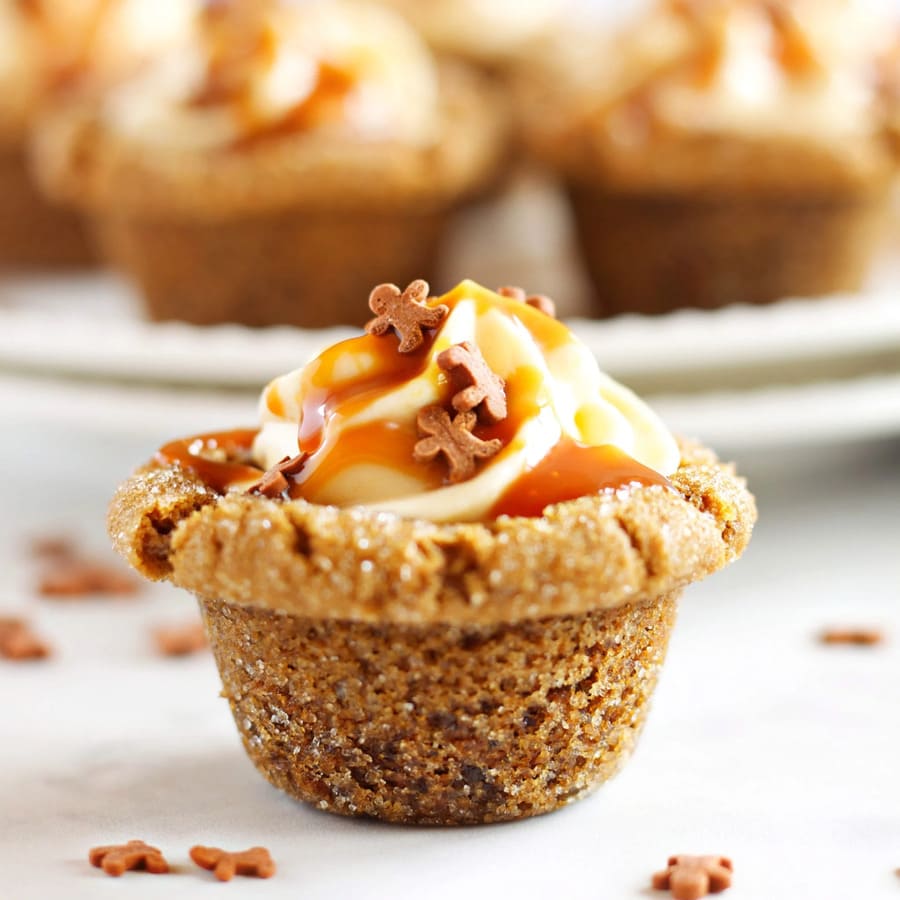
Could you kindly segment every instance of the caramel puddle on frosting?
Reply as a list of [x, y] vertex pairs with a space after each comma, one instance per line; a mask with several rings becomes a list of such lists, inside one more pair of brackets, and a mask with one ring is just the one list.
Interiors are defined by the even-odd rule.
[[[333, 416], [349, 417], [359, 412], [372, 402], [420, 375], [428, 367], [431, 339], [416, 353], [398, 354], [396, 338], [365, 335], [339, 343], [329, 348], [310, 364], [301, 387], [302, 397], [301, 414], [298, 432], [298, 449], [313, 456], [322, 445], [326, 424]], [[338, 370], [348, 356], [373, 359], [375, 364], [361, 376], [339, 379]]]
[[306, 466], [293, 480], [290, 492], [292, 498], [301, 497], [315, 503], [321, 491], [342, 472], [354, 466], [370, 464], [395, 471], [423, 483], [423, 490], [433, 490], [441, 487], [445, 480], [445, 466], [437, 460], [426, 464], [417, 463], [413, 457], [413, 451], [418, 435], [414, 426], [392, 422], [376, 421], [346, 430], [317, 466]]
[[44, 0], [17, 0], [15, 7], [20, 14], [30, 20], [37, 29], [47, 56], [45, 77], [50, 91], [62, 91], [75, 87], [92, 69], [92, 59], [104, 22], [110, 14], [116, 0], [99, 0], [88, 13], [83, 29], [67, 30], [66, 34], [61, 33], [50, 12], [52, 6]]
[[196, 474], [209, 488], [223, 494], [235, 483], [258, 480], [262, 473], [260, 468], [252, 464], [235, 461], [242, 459], [250, 460], [250, 451], [258, 430], [254, 428], [204, 434], [173, 441], [165, 445], [156, 452], [153, 461], [162, 466], [178, 463], [184, 468]]
[[239, 151], [248, 149], [263, 141], [286, 137], [309, 130], [326, 121], [339, 118], [345, 103], [357, 80], [353, 75], [325, 62], [318, 61], [317, 66], [316, 82], [310, 94], [273, 121], [260, 121], [251, 102], [244, 103], [241, 107], [244, 134], [231, 145], [233, 150]]
[[517, 479], [503, 494], [490, 510], [489, 519], [501, 516], [539, 517], [547, 506], [632, 485], [651, 485], [670, 486], [668, 479], [633, 459], [614, 445], [588, 446], [566, 436], [541, 460]]
[[[430, 331], [422, 348], [412, 354], [399, 354], [394, 336], [361, 335], [328, 348], [309, 366], [301, 387], [302, 400], [297, 450], [307, 455], [307, 464], [293, 480], [290, 496], [316, 502], [316, 497], [337, 474], [356, 464], [384, 465], [420, 481], [428, 491], [447, 485], [446, 467], [440, 460], [424, 465], [414, 462], [413, 449], [419, 437], [414, 423], [377, 420], [346, 429], [331, 446], [326, 439], [328, 423], [335, 417], [351, 418], [385, 394], [420, 376], [429, 365], [434, 337]], [[487, 516], [539, 516], [548, 505], [631, 485], [669, 485], [668, 480], [611, 445], [587, 446], [565, 437], [536, 465], [522, 474], [502, 495]], [[257, 479], [263, 470], [249, 463], [256, 428], [195, 436], [168, 443], [158, 451], [154, 460], [162, 466], [177, 462], [197, 475], [211, 488], [223, 494], [232, 485]], [[446, 296], [434, 299], [452, 308], [461, 300], [473, 300], [479, 315], [499, 306], [505, 313], [520, 320], [546, 353], [570, 340], [568, 329], [556, 320], [516, 300], [502, 297], [466, 282]], [[521, 366], [507, 377], [508, 417], [499, 423], [477, 426], [474, 433], [483, 440], [501, 439], [507, 450], [525, 422], [539, 415], [542, 404], [542, 372], [531, 366]], [[362, 375], [340, 377], [339, 372], [349, 356], [373, 361]], [[276, 416], [284, 413], [283, 402], [276, 392], [269, 392], [265, 403]]]
[[243, 132], [228, 148], [237, 151], [249, 149], [260, 142], [304, 132], [330, 119], [338, 119], [343, 113], [345, 102], [359, 78], [350, 71], [323, 60], [315, 60], [315, 82], [307, 95], [273, 119], [260, 118], [253, 96], [255, 75], [273, 68], [279, 52], [279, 36], [266, 6], [238, 8], [209, 4], [200, 15], [201, 35], [205, 38], [207, 59], [205, 79], [199, 89], [187, 102], [188, 107], [200, 108], [231, 105], [238, 117]]

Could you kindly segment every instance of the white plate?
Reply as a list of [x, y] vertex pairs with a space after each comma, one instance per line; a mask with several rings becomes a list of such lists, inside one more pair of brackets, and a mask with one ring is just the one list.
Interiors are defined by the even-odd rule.
[[[864, 294], [811, 300], [789, 300], [770, 306], [737, 306], [715, 311], [686, 310], [661, 317], [624, 316], [610, 321], [570, 320], [574, 329], [596, 355], [605, 370], [645, 393], [741, 388], [782, 382], [900, 370], [900, 296], [886, 287]], [[327, 344], [357, 332], [347, 328], [308, 331], [284, 327], [253, 330], [239, 326], [196, 327], [181, 323], [151, 323], [140, 317], [138, 300], [125, 283], [111, 275], [74, 276], [9, 279], [0, 284], [0, 367], [11, 370], [170, 384], [259, 388], [275, 375], [300, 366]]]

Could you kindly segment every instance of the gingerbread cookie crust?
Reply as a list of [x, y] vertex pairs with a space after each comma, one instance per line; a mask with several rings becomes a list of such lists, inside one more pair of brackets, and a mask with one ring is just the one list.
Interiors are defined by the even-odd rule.
[[617, 772], [636, 744], [662, 664], [675, 617], [677, 591], [653, 601], [575, 615], [498, 625], [403, 625], [304, 618], [202, 598], [200, 602], [227, 698], [247, 754], [268, 781], [292, 796], [334, 813], [412, 824], [455, 825], [507, 821], [546, 813], [588, 794]]
[[178, 465], [145, 468], [120, 488], [110, 508], [109, 527], [115, 546], [143, 575], [169, 580], [196, 593], [227, 698], [248, 755], [266, 779], [292, 796], [332, 812], [414, 824], [460, 825], [512, 820], [549, 812], [594, 790], [618, 770], [635, 745], [663, 662], [681, 588], [724, 565], [743, 551], [755, 520], [755, 505], [742, 480], [701, 446], [686, 443], [670, 486], [639, 486], [559, 504], [536, 518], [503, 517], [479, 523], [439, 524], [356, 508], [343, 509], [246, 493], [218, 494]]
[[637, 487], [559, 504], [537, 518], [506, 518], [477, 523], [438, 524], [359, 509], [320, 506], [300, 500], [278, 501], [247, 494], [218, 495], [193, 474], [176, 465], [142, 470], [121, 486], [111, 505], [108, 525], [116, 550], [147, 578], [169, 580], [204, 597], [308, 618], [407, 623], [505, 623], [612, 608], [669, 593], [714, 572], [741, 554], [749, 539], [756, 514], [753, 499], [734, 470], [698, 444], [682, 443], [682, 463], [670, 480], [672, 487]]

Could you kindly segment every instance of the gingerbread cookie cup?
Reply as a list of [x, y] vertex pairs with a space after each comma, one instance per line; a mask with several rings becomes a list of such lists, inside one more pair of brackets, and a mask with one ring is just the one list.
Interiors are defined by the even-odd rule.
[[688, 307], [713, 309], [737, 302], [768, 303], [790, 297], [815, 297], [862, 288], [886, 221], [888, 190], [886, 180], [871, 186], [837, 192], [825, 190], [807, 195], [774, 189], [763, 193], [742, 189], [702, 194], [673, 191], [634, 191], [611, 184], [569, 183], [568, 191], [582, 257], [594, 286], [594, 314], [601, 317], [625, 313], [660, 314]]
[[[390, 145], [334, 148], [287, 141], [198, 157], [157, 148], [147, 151], [102, 128], [88, 111], [72, 111], [47, 124], [38, 144], [37, 167], [48, 192], [87, 211], [94, 218], [109, 258], [138, 283], [153, 319], [180, 319], [199, 324], [238, 322], [253, 326], [292, 324], [307, 327], [361, 323], [359, 299], [378, 278], [410, 279], [432, 269], [445, 227], [455, 207], [491, 179], [503, 139], [492, 100], [460, 72], [447, 73], [444, 118], [445, 139], [428, 149]], [[466, 141], [453, 140], [456, 133], [469, 135]]]
[[681, 463], [666, 485], [637, 486], [557, 504], [534, 518], [504, 516], [478, 523], [441, 524], [358, 508], [341, 508], [240, 493], [220, 494], [194, 473], [175, 464], [147, 466], [119, 489], [109, 512], [109, 530], [117, 550], [147, 578], [168, 580], [197, 595], [229, 702], [249, 756], [267, 779], [293, 796], [334, 812], [418, 824], [470, 824], [510, 820], [548, 812], [594, 790], [618, 769], [636, 742], [665, 653], [680, 590], [739, 557], [749, 539], [756, 510], [742, 480], [703, 447], [684, 444]]
[[318, 326], [361, 321], [358, 300], [378, 277], [412, 277], [431, 269], [448, 215], [495, 177], [505, 142], [502, 108], [484, 81], [452, 66], [442, 70], [420, 37], [396, 13], [354, 0], [316, 0], [300, 4], [282, 0], [228, 0], [201, 4], [189, 39], [109, 90], [46, 116], [34, 139], [34, 163], [41, 184], [52, 198], [80, 209], [93, 220], [109, 258], [139, 283], [152, 317], [201, 323], [236, 322], [254, 326], [284, 324]]
[[0, 145], [0, 195], [4, 199], [0, 208], [0, 265], [16, 267], [83, 267], [96, 264], [96, 254], [88, 234], [88, 228], [80, 216], [66, 208], [50, 203], [34, 185], [27, 163], [27, 155], [23, 145]]
[[861, 288], [884, 226], [891, 185], [900, 158], [888, 137], [892, 100], [876, 75], [882, 36], [862, 26], [848, 4], [775, 4], [746, 0], [709, 4], [671, 3], [659, 0], [636, 22], [611, 37], [595, 36], [549, 48], [540, 62], [521, 75], [522, 116], [533, 153], [559, 175], [570, 200], [583, 260], [595, 287], [594, 312], [598, 317], [628, 312], [655, 314], [686, 307], [714, 308], [733, 303], [768, 303], [785, 297], [813, 297]]

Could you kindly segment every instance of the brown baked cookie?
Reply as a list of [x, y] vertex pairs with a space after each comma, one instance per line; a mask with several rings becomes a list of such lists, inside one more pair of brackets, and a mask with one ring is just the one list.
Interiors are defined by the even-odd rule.
[[265, 777], [290, 794], [333, 812], [414, 823], [457, 824], [514, 819], [549, 811], [593, 790], [617, 770], [636, 741], [664, 655], [680, 590], [741, 555], [756, 517], [753, 499], [733, 470], [699, 445], [682, 444], [682, 462], [669, 486], [638, 486], [558, 504], [534, 518], [505, 517], [476, 523], [440, 524], [351, 508], [339, 508], [239, 493], [220, 495], [177, 466], [146, 469], [121, 486], [110, 508], [109, 530], [118, 551], [147, 577], [166, 579], [197, 594], [228, 699], [248, 753]]

